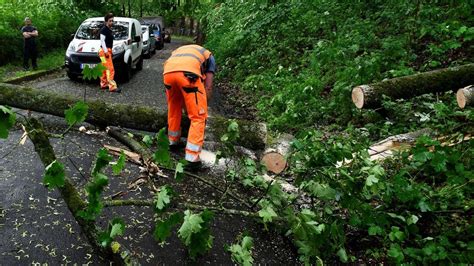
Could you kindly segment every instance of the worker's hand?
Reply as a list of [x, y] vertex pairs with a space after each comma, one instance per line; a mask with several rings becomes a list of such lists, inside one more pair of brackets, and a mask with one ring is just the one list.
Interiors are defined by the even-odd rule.
[[206, 88], [206, 92], [207, 102], [209, 102], [212, 97], [212, 88], [207, 88], [206, 86], [205, 90]]

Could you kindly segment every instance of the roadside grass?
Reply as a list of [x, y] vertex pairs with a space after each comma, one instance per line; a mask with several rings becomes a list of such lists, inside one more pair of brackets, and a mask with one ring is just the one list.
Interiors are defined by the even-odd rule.
[[[0, 82], [3, 82], [4, 80], [26, 76], [42, 71], [48, 70], [60, 67], [64, 64], [64, 49], [58, 49], [44, 55], [38, 58], [38, 70], [31, 70], [27, 71], [23, 70], [22, 59], [17, 61], [0, 67]], [[31, 66], [31, 60], [30, 62], [30, 68]]]
[[171, 35], [171, 39], [174, 40], [184, 41], [187, 42], [194, 43], [194, 36], [178, 35]]

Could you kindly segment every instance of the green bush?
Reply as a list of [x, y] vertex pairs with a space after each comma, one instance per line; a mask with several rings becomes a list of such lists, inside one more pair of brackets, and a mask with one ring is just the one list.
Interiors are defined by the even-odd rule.
[[452, 93], [420, 96], [410, 100], [384, 101], [382, 110], [356, 110], [349, 95], [354, 86], [443, 67], [458, 65], [474, 61], [474, 22], [472, 1], [375, 1], [295, 0], [290, 1], [229, 1], [217, 5], [206, 15], [208, 40], [206, 45], [217, 57], [220, 77], [228, 78], [248, 93], [259, 97], [259, 113], [273, 129], [290, 132], [296, 136], [285, 177], [292, 179], [297, 187], [312, 198], [298, 210], [289, 204], [295, 195], [287, 195], [276, 185], [267, 185], [259, 174], [255, 163], [246, 163], [238, 175], [245, 185], [271, 188], [267, 196], [258, 203], [262, 210], [274, 210], [271, 217], [278, 216], [284, 222], [286, 235], [292, 239], [303, 262], [311, 264], [343, 262], [364, 263], [472, 263], [474, 243], [471, 238], [474, 228], [472, 224], [473, 162], [474, 140], [466, 141], [448, 147], [443, 141], [425, 136], [418, 139], [415, 146], [383, 161], [369, 161], [368, 147], [373, 143], [388, 136], [425, 128], [444, 136], [444, 140], [461, 139], [473, 132], [473, 109], [458, 110]]
[[470, 1], [424, 3], [411, 1], [366, 1], [348, 2], [327, 0], [307, 1], [272, 1], [278, 3], [272, 4], [261, 1], [247, 1], [243, 2], [227, 1], [214, 7], [206, 16], [208, 39], [206, 44], [215, 54], [219, 64], [221, 76], [227, 76], [247, 90], [264, 96], [260, 102], [261, 115], [276, 129], [298, 129], [316, 124], [338, 122], [343, 125], [353, 117], [354, 109], [350, 99], [350, 92], [353, 86], [392, 77], [406, 75], [435, 68], [450, 66], [474, 61], [474, 20], [469, 11], [474, 7]]

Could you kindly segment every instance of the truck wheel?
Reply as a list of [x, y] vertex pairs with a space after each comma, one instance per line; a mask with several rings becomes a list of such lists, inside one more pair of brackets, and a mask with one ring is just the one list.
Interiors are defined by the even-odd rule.
[[67, 72], [67, 75], [70, 80], [74, 81], [78, 81], [79, 79], [78, 75], [76, 75], [70, 72]]
[[122, 81], [125, 82], [129, 82], [131, 78], [132, 74], [132, 68], [131, 63], [132, 59], [130, 57], [129, 62], [130, 63], [124, 63], [122, 70], [121, 68], [122, 76]]
[[[143, 58], [141, 55], [140, 58], [136, 66], [136, 70], [142, 70], [143, 68]], [[149, 56], [151, 56], [151, 54], [149, 51]]]

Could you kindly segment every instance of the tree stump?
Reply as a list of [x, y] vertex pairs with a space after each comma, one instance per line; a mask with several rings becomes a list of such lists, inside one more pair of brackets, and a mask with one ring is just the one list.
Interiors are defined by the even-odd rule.
[[265, 150], [261, 159], [261, 163], [266, 166], [267, 170], [276, 174], [283, 172], [287, 167], [287, 157], [290, 151], [291, 146], [291, 142], [294, 140], [294, 136], [287, 134], [282, 134], [271, 144], [267, 146]]

